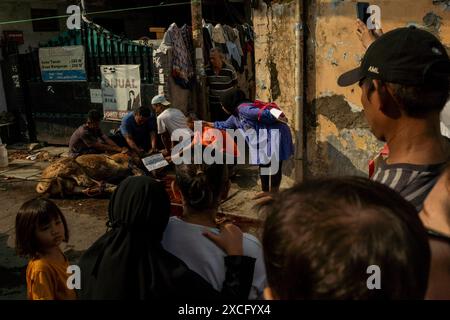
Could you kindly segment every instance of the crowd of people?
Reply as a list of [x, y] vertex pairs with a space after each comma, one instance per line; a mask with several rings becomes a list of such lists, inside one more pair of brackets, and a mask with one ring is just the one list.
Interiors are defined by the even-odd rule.
[[[108, 210], [108, 230], [80, 257], [81, 289], [75, 291], [66, 287], [68, 261], [59, 247], [62, 241], [68, 241], [69, 229], [63, 214], [51, 200], [39, 198], [24, 203], [16, 216], [16, 247], [19, 254], [30, 257], [26, 278], [29, 299], [151, 299], [164, 298], [224, 300], [235, 299], [450, 299], [450, 140], [441, 134], [439, 115], [449, 98], [450, 78], [450, 60], [444, 46], [430, 33], [413, 27], [396, 29], [384, 34], [372, 34], [363, 23], [357, 26], [362, 40], [368, 47], [360, 67], [343, 74], [337, 81], [343, 86], [359, 83], [364, 112], [373, 134], [388, 145], [389, 154], [379, 161], [371, 179], [359, 177], [337, 177], [309, 179], [291, 188], [280, 191], [282, 162], [293, 154], [292, 138], [286, 120], [250, 101], [237, 88], [228, 88], [220, 97], [220, 106], [228, 118], [202, 122], [206, 129], [197, 139], [204, 146], [204, 134], [211, 129], [277, 129], [280, 133], [279, 156], [266, 162], [255, 162], [262, 168], [276, 161], [280, 170], [274, 175], [261, 174], [261, 185], [265, 196], [258, 209], [264, 221], [260, 237], [243, 232], [235, 225], [228, 223], [218, 224], [216, 218], [221, 200], [226, 198], [230, 185], [228, 167], [225, 163], [175, 165], [175, 189], [181, 196], [182, 216], [170, 216], [170, 196], [162, 184], [148, 176], [129, 177], [120, 184], [111, 197]], [[156, 134], [161, 135], [166, 157], [177, 142], [167, 139], [174, 130], [193, 127], [194, 115], [185, 116], [161, 95], [153, 98], [153, 108], [157, 114], [156, 120], [147, 108], [141, 107], [124, 118], [118, 135], [122, 141], [107, 138], [98, 130], [98, 115], [90, 113], [86, 124], [78, 129], [71, 145], [78, 154], [83, 149], [98, 148], [99, 139], [91, 139], [92, 131], [103, 143], [100, 151], [132, 151], [141, 155], [156, 150]]]

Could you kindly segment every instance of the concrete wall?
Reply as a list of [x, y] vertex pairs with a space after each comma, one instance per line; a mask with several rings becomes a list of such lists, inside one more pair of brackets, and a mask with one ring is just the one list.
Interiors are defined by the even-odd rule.
[[[296, 136], [295, 127], [295, 120], [297, 117], [298, 108], [296, 106], [297, 91], [300, 81], [295, 68], [298, 58], [301, 53], [299, 49], [296, 45], [296, 35], [295, 31], [296, 25], [299, 21], [299, 1], [284, 1], [284, 4], [273, 3], [270, 7], [261, 1], [259, 8], [253, 11], [253, 18], [254, 30], [256, 35], [255, 44], [256, 95], [256, 98], [265, 101], [276, 101], [288, 117], [294, 137]], [[284, 180], [288, 185], [293, 183], [295, 176], [295, 160], [285, 163], [283, 172], [287, 179]]]
[[[18, 1], [2, 0], [0, 3], [0, 20], [1, 22], [22, 20], [31, 19], [31, 8], [42, 9], [57, 9], [60, 16], [66, 14], [66, 9], [68, 5], [62, 0], [50, 0]], [[0, 24], [0, 32], [3, 37], [3, 30], [16, 30], [23, 31], [24, 35], [24, 44], [19, 46], [19, 52], [22, 53], [28, 52], [29, 46], [36, 48], [40, 42], [45, 42], [59, 35], [60, 32], [33, 32], [32, 22], [19, 22], [21, 23], [5, 24]], [[67, 29], [65, 19], [59, 19], [61, 32]]]
[[[337, 87], [336, 80], [340, 74], [359, 65], [364, 50], [355, 33], [356, 1], [344, 0], [307, 1], [307, 29], [309, 33], [307, 45], [307, 101], [304, 105], [305, 143], [305, 172], [307, 176], [357, 174], [355, 175], [367, 175], [369, 160], [381, 149], [382, 144], [373, 137], [364, 118], [360, 100], [360, 89], [356, 86], [345, 88]], [[270, 9], [263, 2], [254, 13], [254, 22], [257, 35], [256, 60], [257, 96], [263, 99], [274, 98], [294, 119], [297, 112], [295, 102], [297, 80], [294, 71], [297, 52], [294, 47], [296, 15], [294, 10], [302, 1], [285, 1], [273, 1]], [[444, 44], [450, 49], [450, 1], [444, 1], [440, 4], [434, 5], [432, 0], [375, 0], [369, 2], [380, 6], [382, 27], [384, 31], [412, 24], [426, 28], [440, 38]]]
[[[44, 9], [58, 9], [58, 14], [61, 15], [65, 14], [67, 6], [63, 0], [32, 0], [24, 1], [2, 0], [0, 2], [0, 23], [0, 34], [3, 38], [3, 31], [8, 30], [15, 30], [22, 31], [24, 36], [24, 44], [19, 45], [19, 52], [24, 53], [28, 52], [30, 47], [37, 48], [40, 42], [45, 42], [59, 35], [60, 32], [33, 32], [32, 23], [30, 22], [24, 22], [9, 24], [2, 24], [9, 21], [25, 20], [31, 18], [31, 8]], [[7, 110], [6, 102], [3, 84], [3, 80], [0, 78], [0, 112]], [[66, 19], [59, 19], [61, 32], [62, 31], [66, 30]], [[2, 55], [0, 51], [0, 60], [2, 59]]]

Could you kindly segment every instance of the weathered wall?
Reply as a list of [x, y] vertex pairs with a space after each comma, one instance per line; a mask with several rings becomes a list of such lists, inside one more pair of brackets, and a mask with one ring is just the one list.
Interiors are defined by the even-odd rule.
[[[284, 1], [284, 3], [274, 3], [269, 6], [262, 1], [259, 8], [253, 11], [253, 16], [254, 30], [256, 34], [255, 44], [256, 98], [266, 101], [276, 101], [286, 114], [293, 129], [297, 115], [296, 100], [299, 81], [295, 68], [298, 57], [300, 53], [296, 45], [296, 36], [295, 31], [296, 25], [299, 21], [299, 1]], [[295, 164], [294, 160], [284, 165], [284, 173], [288, 178], [284, 182], [291, 185], [295, 176], [294, 168]], [[295, 129], [293, 130], [294, 136], [296, 135]]]
[[[59, 15], [64, 15], [66, 12], [67, 5], [63, 2], [55, 0], [42, 0], [26, 1], [0, 0], [0, 21], [3, 22], [31, 19], [31, 8], [42, 9], [57, 9]], [[33, 32], [32, 22], [19, 22], [21, 23], [5, 24], [0, 25], [0, 34], [5, 30], [16, 30], [23, 31], [25, 44], [19, 46], [19, 52], [24, 53], [28, 51], [29, 47], [37, 48], [40, 42], [45, 42], [59, 35], [60, 32]], [[66, 19], [61, 18], [59, 19], [61, 32], [67, 30], [66, 23]]]
[[[354, 1], [321, 0], [310, 8], [311, 15], [310, 24], [313, 34], [308, 44], [309, 48], [308, 54], [311, 64], [308, 91], [308, 105], [306, 109], [307, 151], [307, 175], [315, 175], [329, 174], [333, 175], [350, 174], [367, 175], [367, 163], [379, 150], [382, 145], [371, 134], [363, 115], [360, 100], [361, 92], [357, 85], [346, 88], [337, 87], [336, 79], [342, 73], [359, 65], [359, 61], [363, 54], [364, 50], [355, 33], [355, 25], [356, 11]], [[450, 45], [450, 10], [445, 11], [446, 5], [433, 5], [432, 0], [394, 0], [369, 1], [381, 7], [381, 21], [383, 30], [388, 31], [398, 27], [414, 24], [420, 27], [425, 27], [439, 37], [448, 48]]]
[[[373, 137], [364, 118], [360, 100], [360, 89], [356, 86], [345, 88], [337, 87], [336, 80], [340, 74], [359, 65], [364, 50], [356, 35], [356, 1], [344, 0], [309, 0], [307, 4], [308, 19], [306, 28], [309, 32], [307, 44], [307, 101], [303, 106], [306, 159], [305, 172], [307, 176], [356, 174], [367, 175], [369, 160], [381, 149], [382, 144]], [[257, 35], [256, 60], [257, 97], [264, 99], [275, 99], [287, 112], [291, 119], [296, 118], [296, 106], [295, 101], [298, 78], [293, 70], [296, 62], [295, 42], [296, 6], [301, 5], [301, 0], [272, 2], [272, 8], [267, 9], [265, 2], [254, 13], [254, 22]], [[443, 1], [439, 4], [434, 5], [432, 0], [375, 0], [369, 2], [380, 6], [382, 27], [384, 31], [412, 24], [426, 28], [438, 36], [449, 49], [450, 47], [450, 1]], [[272, 60], [276, 66], [276, 72], [270, 69]]]
[[[30, 19], [31, 17], [31, 8], [48, 9], [58, 9], [59, 14], [65, 14], [66, 5], [60, 1], [41, 1], [37, 0], [29, 2], [8, 0], [0, 0], [0, 22], [5, 23], [9, 21], [14, 21]], [[5, 24], [0, 24], [0, 33], [3, 37], [3, 31], [8, 30], [16, 30], [23, 31], [24, 43], [18, 47], [20, 53], [28, 52], [30, 47], [37, 48], [39, 43], [47, 41], [59, 35], [59, 32], [33, 32], [32, 23], [30, 22], [19, 22], [21, 23]], [[0, 112], [7, 110], [7, 107], [2, 79], [0, 79]], [[60, 19], [60, 31], [66, 30], [66, 19]], [[0, 60], [2, 59], [2, 55], [0, 51]]]

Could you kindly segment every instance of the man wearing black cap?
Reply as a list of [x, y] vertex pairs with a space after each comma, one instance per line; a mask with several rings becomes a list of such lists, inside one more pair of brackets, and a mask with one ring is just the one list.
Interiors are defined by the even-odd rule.
[[387, 142], [389, 149], [389, 157], [381, 161], [372, 178], [396, 190], [420, 210], [426, 197], [438, 178], [445, 164], [450, 158], [450, 141], [441, 135], [439, 116], [449, 97], [450, 83], [450, 59], [443, 45], [430, 33], [413, 27], [396, 29], [381, 36], [369, 46], [360, 67], [343, 74], [338, 79], [339, 86], [348, 86], [359, 82], [362, 92], [361, 102], [364, 108], [364, 112], [372, 132], [379, 140]]

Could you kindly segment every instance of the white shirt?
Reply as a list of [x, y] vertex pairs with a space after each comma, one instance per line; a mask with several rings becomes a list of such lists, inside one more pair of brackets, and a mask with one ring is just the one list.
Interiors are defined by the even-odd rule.
[[165, 109], [162, 113], [157, 116], [157, 120], [158, 134], [161, 134], [167, 132], [171, 135], [177, 129], [187, 129], [187, 121], [185, 116], [182, 111], [178, 109], [170, 107], [170, 108]]
[[[189, 268], [200, 275], [214, 287], [217, 291], [221, 291], [224, 280], [226, 271], [224, 262], [225, 252], [202, 234], [205, 231], [210, 231], [216, 233], [220, 233], [219, 229], [188, 223], [176, 217], [171, 217], [164, 233], [162, 244], [165, 249], [186, 263]], [[258, 240], [250, 234], [244, 233], [243, 238], [243, 252], [245, 256], [256, 258], [254, 274], [249, 299], [263, 299], [263, 293], [266, 283], [266, 275], [263, 257], [262, 246]]]

